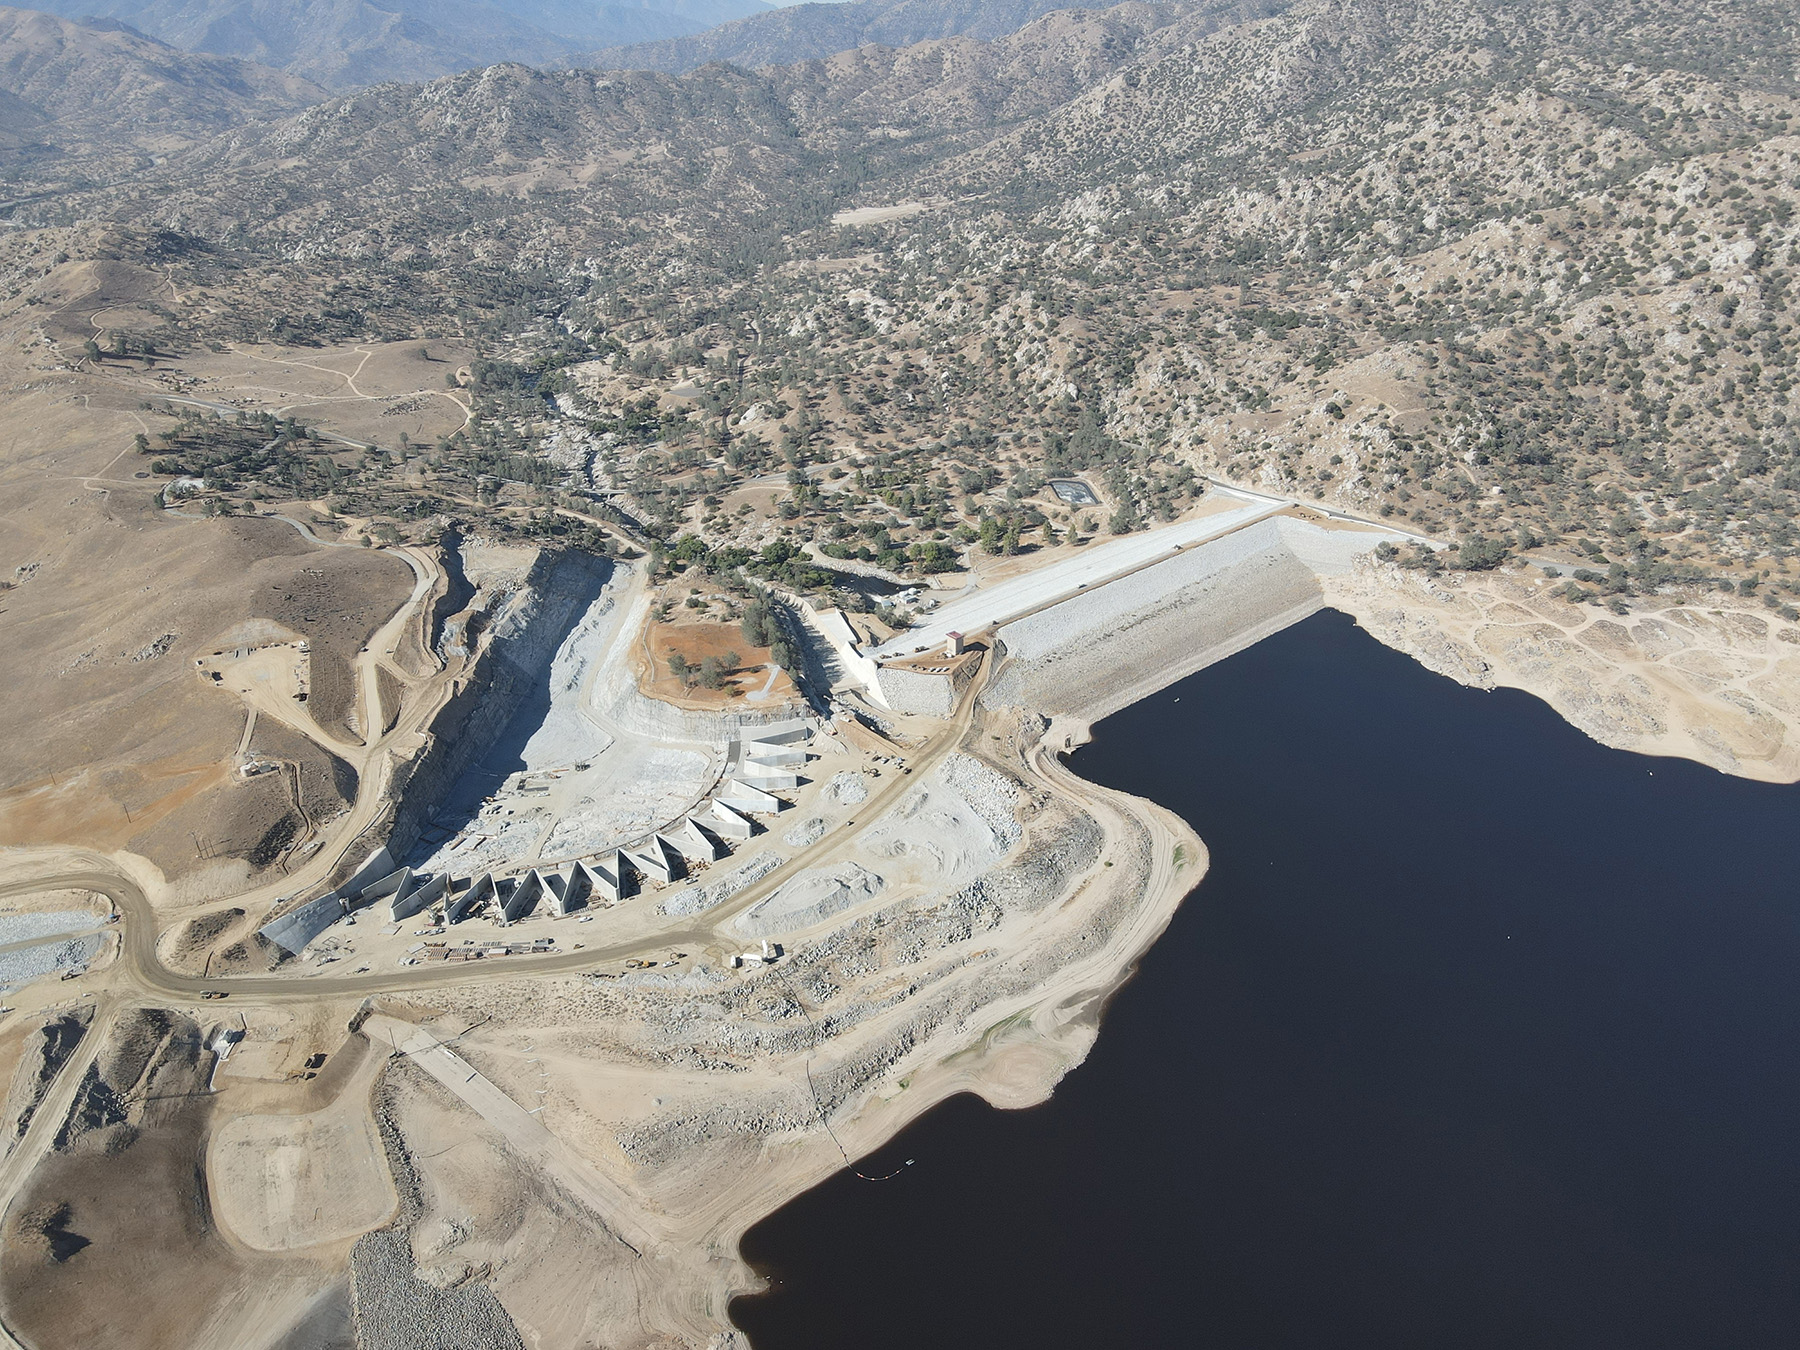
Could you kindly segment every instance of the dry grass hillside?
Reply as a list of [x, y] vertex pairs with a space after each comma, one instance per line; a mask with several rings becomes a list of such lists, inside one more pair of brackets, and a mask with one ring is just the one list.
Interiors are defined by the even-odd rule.
[[[120, 363], [66, 362], [57, 350], [123, 316], [161, 332], [157, 308], [176, 303], [145, 269], [43, 259], [37, 243], [13, 243], [43, 269], [30, 294], [0, 307], [4, 340], [0, 480], [11, 524], [0, 547], [0, 616], [7, 687], [20, 692], [0, 708], [9, 753], [0, 776], [0, 843], [131, 848], [174, 875], [223, 854], [270, 864], [289, 840], [342, 812], [357, 780], [328, 753], [267, 719], [239, 754], [246, 729], [246, 703], [203, 679], [195, 663], [229, 641], [253, 646], [277, 640], [308, 642], [312, 722], [345, 739], [354, 739], [352, 657], [412, 589], [407, 566], [375, 550], [320, 546], [282, 520], [223, 517], [160, 502], [162, 486], [136, 449], [137, 437], [169, 425]], [[242, 778], [238, 767], [260, 755], [294, 766], [292, 772]]]

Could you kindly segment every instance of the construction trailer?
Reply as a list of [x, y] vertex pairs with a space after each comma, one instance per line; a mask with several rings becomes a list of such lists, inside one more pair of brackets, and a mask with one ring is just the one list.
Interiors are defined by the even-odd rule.
[[721, 801], [715, 800], [710, 805], [710, 817], [706, 823], [719, 834], [728, 839], [747, 840], [753, 836], [756, 827], [749, 818]]
[[722, 840], [702, 827], [696, 820], [691, 817], [685, 821], [678, 839], [685, 856], [691, 861], [706, 863], [718, 861], [729, 855], [729, 850]]
[[493, 900], [496, 895], [496, 883], [491, 873], [484, 873], [472, 883], [469, 889], [446, 906], [446, 919], [448, 923], [457, 923], [468, 917], [484, 902]]
[[398, 922], [417, 914], [439, 901], [448, 890], [449, 875], [445, 873], [425, 881], [415, 877], [407, 887], [395, 892], [390, 902], [390, 921]]
[[505, 900], [502, 911], [505, 919], [510, 922], [523, 918], [530, 914], [544, 897], [547, 889], [542, 873], [534, 868], [514, 887], [510, 896]]
[[727, 781], [719, 793], [719, 799], [734, 810], [762, 814], [777, 814], [784, 804], [776, 797], [744, 782], [740, 779], [734, 778]]

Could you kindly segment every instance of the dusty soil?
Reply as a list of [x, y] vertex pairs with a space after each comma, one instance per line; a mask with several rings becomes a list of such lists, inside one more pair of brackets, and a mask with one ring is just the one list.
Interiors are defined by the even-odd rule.
[[395, 343], [339, 344], [317, 348], [284, 347], [273, 344], [234, 348], [223, 353], [189, 352], [179, 362], [183, 375], [194, 381], [189, 391], [194, 398], [249, 407], [274, 407], [304, 422], [322, 424], [341, 436], [393, 448], [404, 433], [411, 441], [428, 444], [461, 428], [466, 420], [465, 397], [445, 381], [473, 359], [474, 349], [452, 339]]
[[200, 1050], [198, 1025], [166, 1014], [126, 1013], [111, 1032], [59, 1148], [42, 1162], [4, 1220], [0, 1286], [7, 1322], [28, 1343], [44, 1350], [101, 1345], [128, 1350], [180, 1350], [265, 1344], [282, 1303], [303, 1307], [330, 1279], [323, 1263], [247, 1257], [222, 1238], [211, 1219], [200, 1171], [211, 1101], [203, 1092], [211, 1058]]
[[0, 415], [16, 432], [0, 454], [0, 486], [13, 496], [13, 527], [0, 545], [0, 580], [12, 583], [0, 598], [8, 640], [0, 654], [0, 674], [14, 694], [0, 709], [0, 731], [10, 747], [0, 774], [0, 843], [130, 847], [174, 875], [209, 852], [252, 848], [286, 808], [280, 783], [234, 782], [231, 762], [245, 722], [241, 699], [204, 686], [193, 665], [223, 628], [220, 616], [269, 618], [310, 640], [315, 676], [311, 711], [324, 725], [346, 727], [354, 687], [348, 661], [411, 588], [406, 565], [375, 550], [319, 549], [282, 521], [188, 519], [157, 509], [149, 488], [127, 477], [135, 463], [130, 438], [144, 420], [135, 412], [84, 405], [73, 381], [58, 393], [44, 387], [0, 397]]
[[[250, 872], [280, 856], [283, 831], [336, 814], [343, 778], [311, 755], [280, 745], [307, 783], [235, 779], [233, 754], [245, 729], [244, 699], [198, 680], [194, 662], [211, 641], [242, 625], [267, 620], [310, 646], [307, 712], [325, 734], [354, 747], [372, 729], [360, 727], [351, 660], [411, 589], [411, 570], [381, 550], [322, 547], [278, 519], [211, 518], [162, 509], [134, 441], [171, 425], [148, 401], [165, 395], [255, 407], [307, 404], [325, 428], [395, 444], [402, 432], [424, 442], [464, 424], [466, 397], [446, 382], [472, 355], [450, 341], [216, 353], [200, 347], [156, 362], [84, 356], [84, 343], [126, 333], [175, 352], [168, 320], [208, 298], [180, 292], [158, 269], [105, 259], [55, 265], [0, 305], [0, 478], [9, 524], [0, 552], [0, 674], [9, 692], [0, 720], [8, 752], [0, 769], [0, 845], [68, 845], [141, 854], [173, 881], [218, 871], [218, 858], [256, 856]], [[75, 252], [103, 250], [98, 233]]]
[[[770, 684], [770, 648], [750, 646], [737, 624], [672, 622], [647, 624], [643, 639], [644, 657], [639, 670], [639, 688], [649, 695], [680, 707], [694, 709], [775, 706], [798, 697], [798, 690], [786, 672], [776, 671]], [[729, 678], [720, 690], [709, 690], [696, 683], [690, 688], [669, 669], [669, 657], [678, 653], [696, 669], [708, 656], [722, 660], [734, 651], [739, 659], [739, 673]]]
[[1593, 604], [1572, 604], [1552, 594], [1563, 585], [1532, 569], [1430, 577], [1370, 559], [1345, 577], [1325, 579], [1327, 601], [1354, 616], [1373, 635], [1439, 673], [1474, 687], [1516, 687], [1544, 699], [1571, 723], [1602, 744], [1643, 754], [1687, 757], [1739, 776], [1773, 782], [1800, 781], [1800, 626], [1721, 594], [1638, 598], [1623, 617]]
[[294, 1251], [355, 1237], [386, 1222], [398, 1204], [369, 1108], [370, 1093], [383, 1064], [380, 1055], [361, 1054], [356, 1068], [332, 1101], [322, 1109], [308, 1113], [235, 1115], [214, 1132], [208, 1154], [208, 1180], [214, 1209], [225, 1229], [246, 1245], [263, 1252]]

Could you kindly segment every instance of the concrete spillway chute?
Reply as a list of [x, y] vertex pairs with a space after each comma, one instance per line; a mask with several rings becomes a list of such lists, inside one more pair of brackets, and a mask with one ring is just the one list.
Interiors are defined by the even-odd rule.
[[390, 902], [390, 921], [397, 922], [415, 915], [441, 900], [448, 889], [449, 877], [447, 873], [426, 880], [414, 877], [410, 885], [395, 893]]
[[463, 894], [450, 901], [446, 908], [446, 920], [451, 924], [457, 923], [473, 914], [480, 905], [493, 899], [496, 893], [495, 881], [491, 873], [484, 873]]
[[366, 888], [384, 878], [391, 876], [397, 870], [397, 863], [387, 847], [383, 845], [373, 851], [359, 868], [338, 889], [338, 893], [356, 903]]
[[584, 862], [579, 865], [587, 875], [591, 896], [608, 905], [617, 903], [624, 896], [626, 879], [620, 855], [616, 849], [591, 862]]
[[675, 866], [655, 836], [635, 848], [623, 850], [624, 856], [640, 875], [659, 884], [668, 884], [676, 878]]
[[555, 899], [554, 912], [559, 915], [567, 915], [587, 905], [592, 892], [590, 874], [579, 861], [570, 865], [567, 877], [555, 876], [550, 878]]
[[789, 746], [809, 740], [813, 737], [813, 727], [804, 721], [791, 721], [756, 730], [749, 743], [783, 746]]
[[655, 849], [665, 861], [672, 879], [680, 879], [686, 876], [686, 862], [687, 856], [678, 838], [659, 833], [653, 837], [652, 844]]
[[708, 863], [721, 860], [728, 855], [728, 849], [721, 839], [710, 833], [690, 817], [685, 822], [677, 838], [677, 842], [687, 860], [695, 862]]
[[345, 915], [347, 904], [337, 892], [333, 892], [295, 909], [266, 925], [260, 931], [262, 936], [292, 955], [299, 955], [322, 933]]
[[806, 750], [800, 748], [757, 742], [745, 746], [746, 766], [752, 774], [762, 768], [775, 769], [793, 769], [804, 765], [807, 758]]
[[719, 794], [719, 799], [734, 810], [762, 814], [778, 814], [784, 803], [772, 795], [735, 778], [727, 781]]
[[797, 789], [801, 783], [800, 777], [796, 774], [782, 770], [769, 769], [757, 764], [746, 765], [745, 782], [759, 790], [767, 792]]
[[514, 888], [503, 904], [503, 916], [510, 922], [528, 916], [544, 898], [547, 890], [545, 879], [540, 871], [532, 869]]
[[356, 898], [354, 907], [360, 907], [384, 899], [392, 898], [397, 902], [406, 892], [412, 883], [413, 873], [409, 867], [403, 867], [366, 886]]
[[710, 804], [708, 824], [719, 834], [728, 839], [748, 840], [755, 834], [755, 826], [750, 819], [722, 801], [715, 801]]

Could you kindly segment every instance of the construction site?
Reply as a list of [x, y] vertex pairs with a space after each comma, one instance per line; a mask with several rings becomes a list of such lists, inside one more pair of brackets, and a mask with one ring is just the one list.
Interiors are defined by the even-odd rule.
[[[225, 632], [193, 659], [193, 679], [245, 711], [235, 770], [247, 782], [297, 770], [255, 746], [272, 723], [355, 773], [345, 806], [292, 841], [283, 882], [196, 905], [145, 871], [65, 854], [5, 888], [10, 903], [68, 916], [43, 897], [81, 893], [83, 917], [37, 920], [50, 965], [25, 963], [1, 1037], [13, 1061], [0, 1319], [21, 1345], [64, 1343], [58, 1293], [83, 1272], [114, 1270], [134, 1288], [205, 1267], [212, 1292], [201, 1304], [149, 1300], [161, 1345], [240, 1347], [339, 1327], [361, 1344], [611, 1344], [637, 1322], [683, 1344], [729, 1344], [725, 1299], [755, 1285], [734, 1244], [747, 1224], [958, 1090], [1013, 1106], [1040, 1099], [1086, 1052], [1093, 1026], [1058, 1011], [1105, 996], [1204, 872], [1204, 846], [1178, 819], [1071, 779], [1055, 757], [1129, 681], [1192, 663], [1195, 622], [1209, 623], [1207, 653], [1324, 602], [1296, 541], [1333, 565], [1382, 536], [1220, 499], [1182, 523], [987, 584], [920, 593], [910, 633], [776, 591], [771, 598], [801, 666], [792, 676], [706, 618], [729, 598], [702, 596], [700, 617], [672, 629], [644, 567], [463, 540], [443, 552], [396, 549], [415, 578], [404, 604], [347, 657], [350, 680], [319, 713], [316, 655], [299, 631], [268, 622]], [[674, 651], [741, 669], [716, 690], [665, 678]], [[140, 1169], [142, 1215], [130, 1221], [100, 1199], [122, 1166]], [[202, 1230], [159, 1231], [155, 1214], [207, 1211]], [[156, 1105], [181, 1080], [196, 1086], [180, 1109]], [[259, 1292], [235, 1315], [226, 1288]]]
[[[1396, 534], [1281, 501], [1217, 492], [1173, 524], [917, 595], [910, 629], [771, 592], [798, 668], [781, 674], [754, 648], [716, 688], [662, 678], [671, 652], [724, 653], [714, 598], [672, 638], [645, 566], [467, 540], [440, 551], [394, 549], [414, 578], [405, 602], [350, 650], [329, 717], [317, 713], [318, 653], [290, 626], [229, 630], [192, 658], [191, 676], [209, 699], [237, 701], [247, 724], [232, 768], [248, 784], [281, 774], [305, 791], [300, 760], [255, 751], [269, 724], [349, 769], [341, 807], [289, 841], [283, 876], [211, 899], [126, 856], [48, 849], [17, 858], [0, 893], [6, 999], [0, 1057], [11, 1073], [0, 1165], [0, 1324], [20, 1347], [103, 1343], [128, 1304], [153, 1346], [440, 1345], [741, 1344], [724, 1308], [758, 1282], [736, 1251], [745, 1228], [959, 1091], [1011, 1108], [1038, 1102], [1088, 1053], [1099, 1007], [1207, 870], [1206, 847], [1188, 825], [1153, 804], [1081, 782], [1061, 762], [1096, 719], [1335, 601], [1373, 605], [1368, 557]], [[1515, 607], [1550, 603], [1524, 572], [1484, 584]]]

